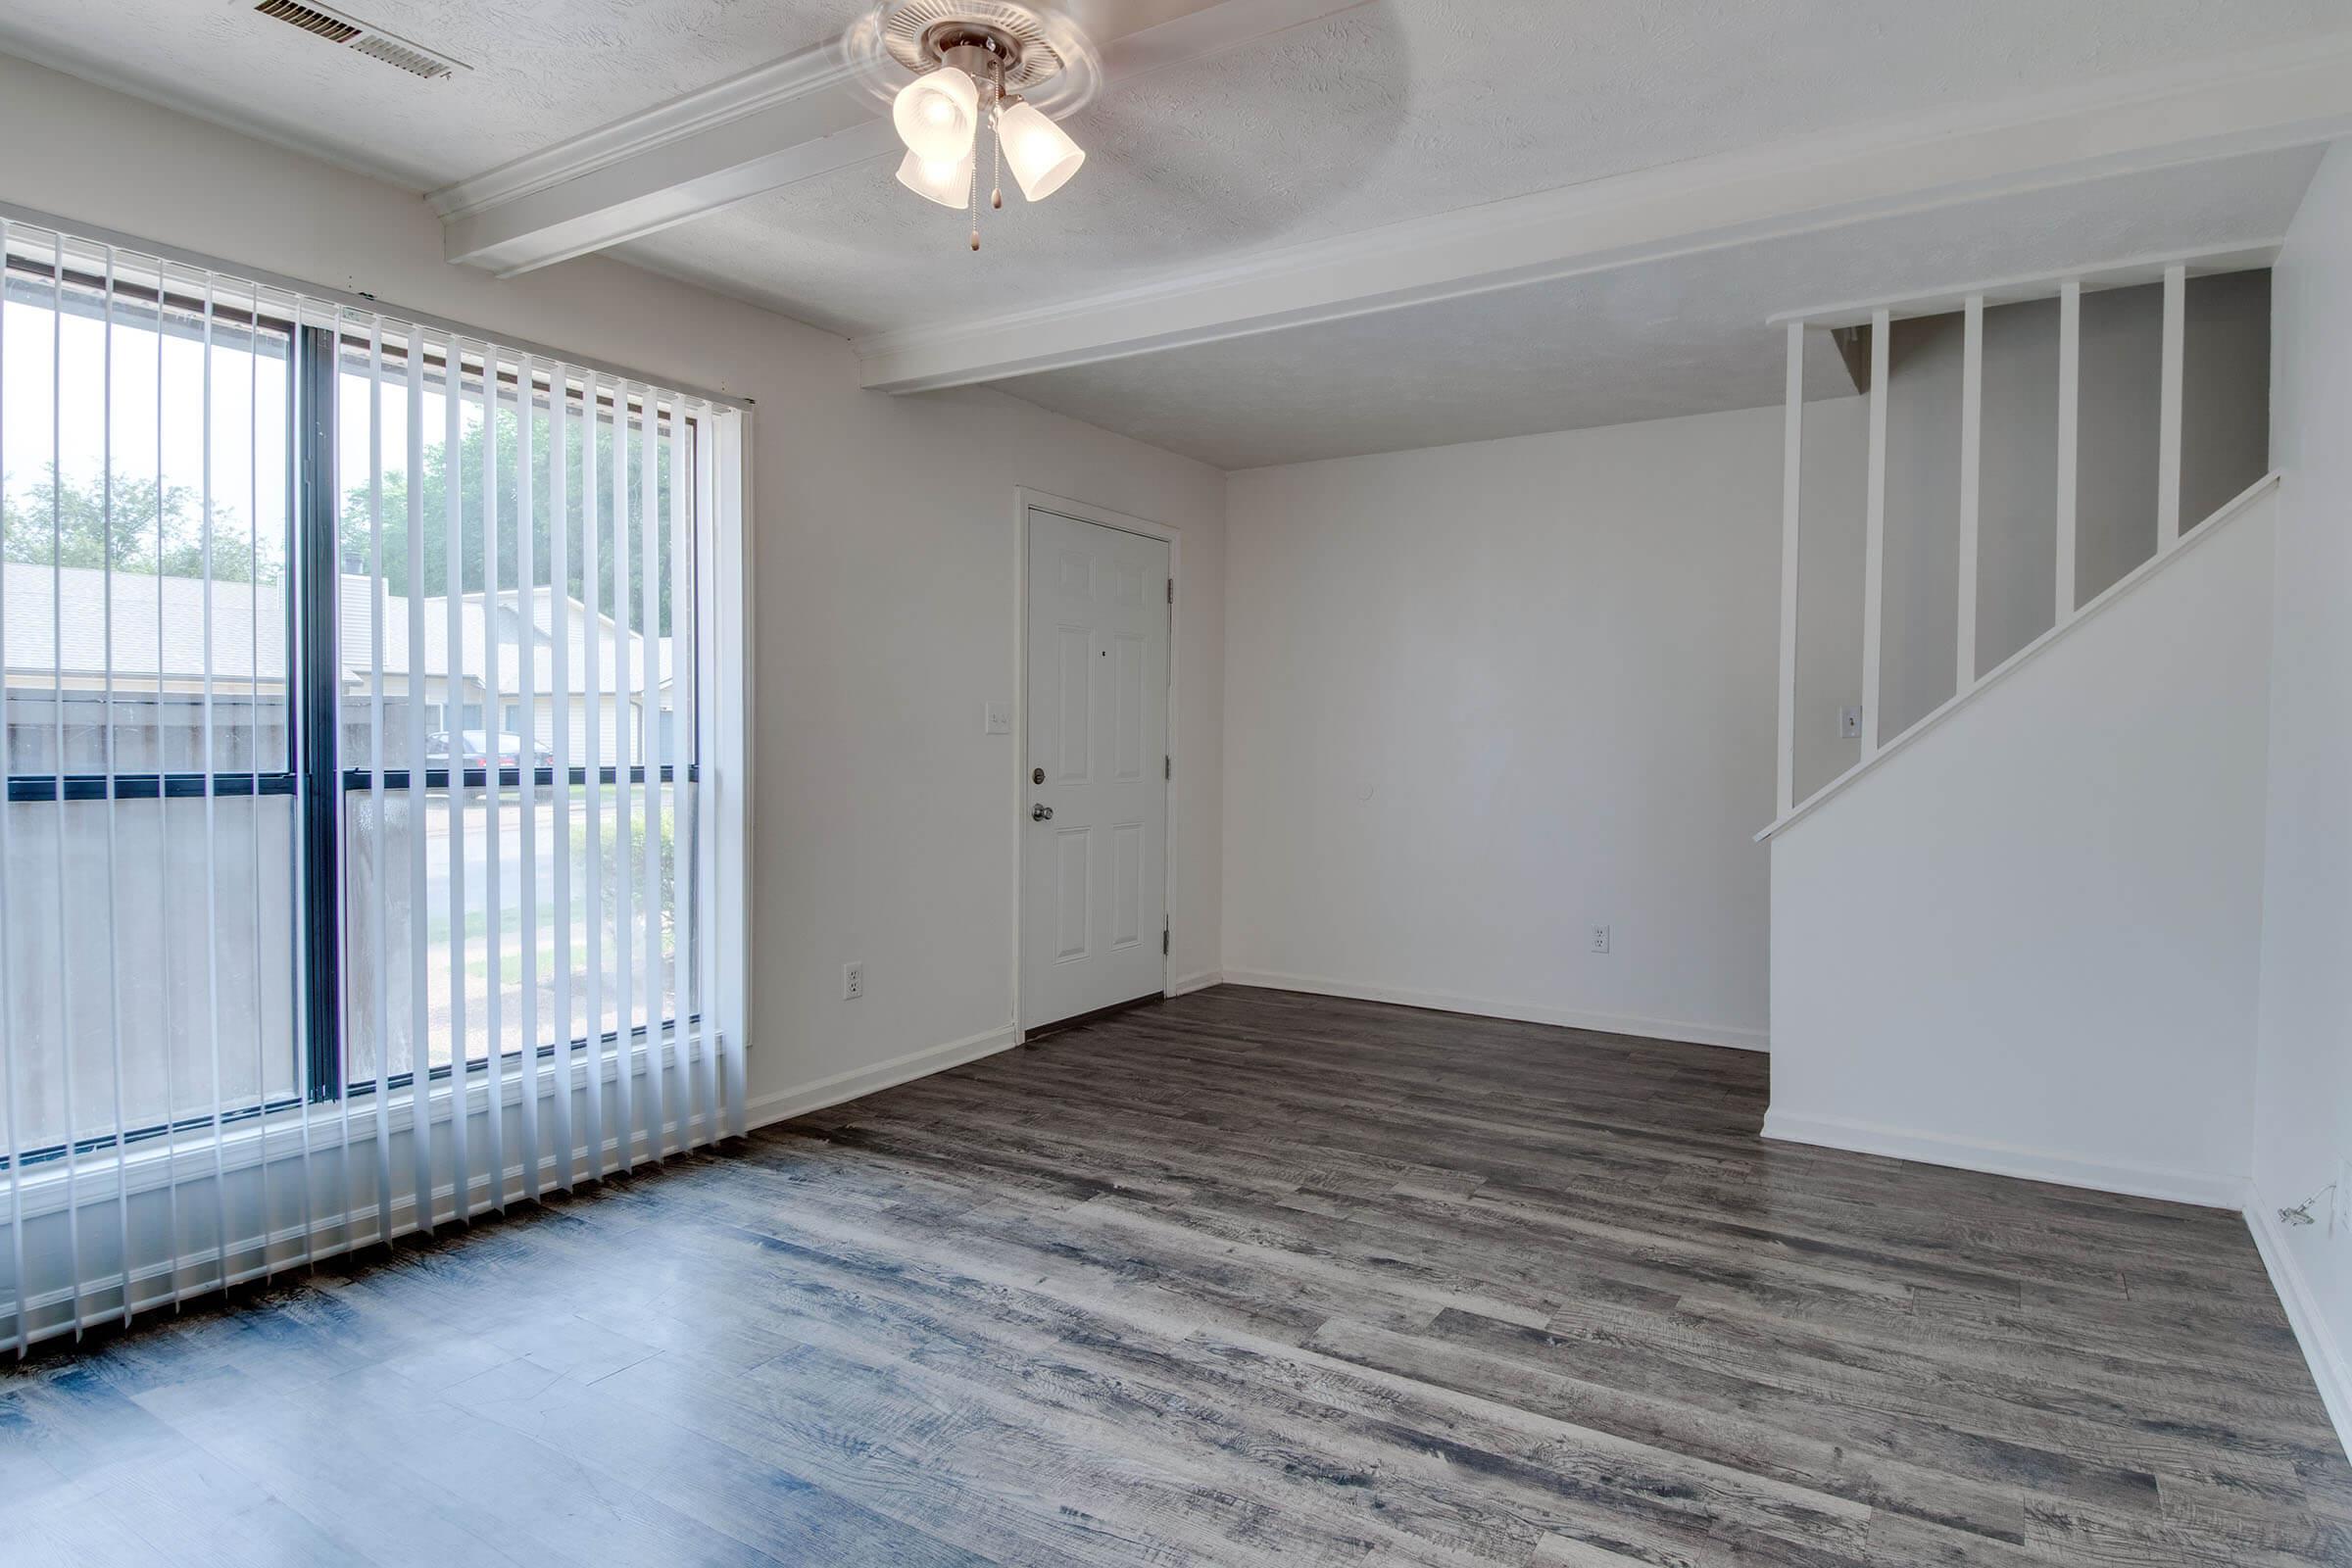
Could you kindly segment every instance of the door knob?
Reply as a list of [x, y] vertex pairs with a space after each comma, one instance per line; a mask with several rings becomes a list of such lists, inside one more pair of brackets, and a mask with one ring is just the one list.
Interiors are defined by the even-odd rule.
[[1053, 819], [1054, 811], [1050, 806], [1039, 804], [1034, 806], [1031, 814], [1033, 821], [1043, 821]]

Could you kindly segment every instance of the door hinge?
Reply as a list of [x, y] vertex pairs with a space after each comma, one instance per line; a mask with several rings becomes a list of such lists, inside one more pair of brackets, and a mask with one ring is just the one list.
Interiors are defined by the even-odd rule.
[[1170, 953], [1170, 932], [1167, 926], [1163, 924], [1163, 957]]
[[1166, 602], [1172, 606], [1174, 599], [1174, 586], [1172, 578], [1166, 580]]
[[1172, 758], [1163, 754], [1163, 780], [1172, 780]]

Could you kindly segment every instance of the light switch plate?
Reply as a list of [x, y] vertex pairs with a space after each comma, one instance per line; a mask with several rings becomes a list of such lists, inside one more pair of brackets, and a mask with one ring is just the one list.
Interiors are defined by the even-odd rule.
[[1011, 705], [1004, 702], [989, 702], [984, 705], [984, 733], [991, 735], [1009, 735], [1012, 729]]

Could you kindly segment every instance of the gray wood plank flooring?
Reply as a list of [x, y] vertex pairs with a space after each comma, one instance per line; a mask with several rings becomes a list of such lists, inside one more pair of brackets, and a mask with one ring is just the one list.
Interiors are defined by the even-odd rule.
[[1281, 993], [1220, 989], [1147, 1007], [465, 1231], [403, 1244], [0, 1372], [0, 1559], [10, 1563], [1001, 1564], [2094, 1565], [2352, 1564], [2352, 1477], [2240, 1219], [2212, 1211], [1762, 1142], [1763, 1056]]

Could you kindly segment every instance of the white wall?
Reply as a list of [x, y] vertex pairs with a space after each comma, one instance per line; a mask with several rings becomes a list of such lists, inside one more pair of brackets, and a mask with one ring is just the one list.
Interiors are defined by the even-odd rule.
[[2249, 1205], [2341, 1431], [2352, 1429], [2342, 1347], [2352, 1343], [2352, 1241], [2329, 1237], [2325, 1218], [2343, 1193], [2313, 1207], [2323, 1224], [2283, 1231], [2271, 1223], [2274, 1211], [2338, 1180], [2339, 1161], [2352, 1155], [2352, 148], [2338, 144], [2321, 166], [2275, 270], [2273, 437], [2276, 460], [2284, 470], [2276, 583], [2277, 646], [2269, 742], [2271, 769], [2253, 1196]]
[[[1782, 413], [1771, 409], [1239, 472], [1231, 476], [1226, 672], [1225, 973], [1228, 977], [1705, 1041], [1761, 1047], [1766, 1023], [1766, 861], [1750, 836], [1772, 816]], [[1588, 952], [1590, 926], [1613, 925], [1613, 952]]]
[[2267, 493], [1815, 811], [1774, 837], [1772, 859], [1773, 1096], [1767, 1135], [2232, 1207], [2242, 1195], [2252, 1134], [2253, 1038], [2262, 926], [2262, 864], [2275, 494]]
[[[902, 401], [860, 390], [847, 343], [775, 315], [609, 261], [588, 258], [506, 282], [441, 261], [439, 224], [413, 194], [0, 55], [0, 200], [266, 270], [755, 401], [756, 665], [753, 1008], [749, 1085], [756, 1108], [777, 1109], [912, 1053], [1004, 1030], [1012, 1016], [1018, 796], [1015, 741], [982, 734], [983, 704], [1018, 700], [1014, 486], [1031, 486], [1176, 526], [1184, 532], [1178, 628], [1179, 764], [1173, 813], [1180, 845], [1218, 843], [1223, 474], [1209, 467], [981, 389]], [[1172, 870], [1173, 976], [1211, 969], [1219, 949], [1218, 861], [1187, 854]], [[841, 963], [863, 958], [867, 996], [856, 1004], [838, 1001]]]

